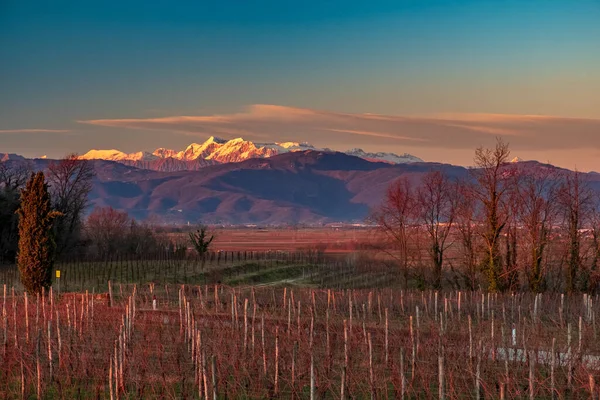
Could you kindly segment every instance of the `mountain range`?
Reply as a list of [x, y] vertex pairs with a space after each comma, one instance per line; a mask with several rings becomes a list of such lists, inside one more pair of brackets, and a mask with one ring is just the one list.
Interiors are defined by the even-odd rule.
[[[126, 162], [156, 162], [159, 158], [153, 160], [91, 160], [96, 173], [89, 199], [92, 207], [107, 206], [126, 211], [139, 220], [150, 218], [167, 223], [248, 224], [316, 224], [332, 222], [364, 222], [372, 209], [380, 204], [389, 185], [401, 176], [409, 178], [415, 185], [431, 170], [441, 170], [451, 178], [466, 178], [470, 172], [468, 168], [446, 164], [423, 162], [400, 163], [378, 162], [346, 153], [314, 150], [296, 150], [261, 158], [249, 158], [243, 161], [225, 163], [203, 158], [207, 163], [201, 170], [185, 170], [163, 171], [127, 165]], [[516, 167], [534, 175], [539, 169], [558, 168], [547, 164], [515, 158]], [[160, 158], [164, 162], [178, 161], [191, 163], [200, 158], [197, 154], [202, 154], [202, 147], [194, 147], [188, 154], [190, 159], [185, 159], [185, 151], [174, 154], [182, 159], [172, 157]], [[593, 189], [600, 192], [600, 173], [590, 172], [582, 175]], [[45, 170], [52, 161], [46, 159], [27, 160], [37, 170]], [[9, 163], [23, 162], [20, 156], [0, 153], [0, 157]]]
[[[93, 160], [97, 176], [90, 198], [95, 206], [108, 206], [127, 211], [133, 216], [140, 219], [156, 216], [167, 222], [175, 223], [198, 222], [221, 224], [255, 224], [322, 223], [338, 221], [364, 222], [371, 208], [379, 204], [389, 184], [403, 174], [419, 181], [421, 175], [442, 164], [415, 163], [395, 164], [370, 161], [343, 153], [308, 150], [285, 153], [266, 158], [252, 158], [236, 163], [225, 163], [206, 166], [200, 171], [186, 171], [166, 172], [136, 168], [111, 161]], [[468, 172], [465, 168], [446, 165], [444, 168], [448, 174], [455, 177], [463, 176]]]
[[[307, 143], [290, 142], [278, 143], [256, 143], [239, 138], [230, 140], [226, 140], [210, 136], [208, 140], [201, 144], [195, 143], [190, 144], [186, 149], [180, 151], [164, 148], [159, 148], [151, 152], [140, 151], [131, 153], [125, 153], [118, 150], [91, 150], [79, 157], [83, 159], [115, 161], [127, 165], [145, 169], [169, 172], [188, 170], [197, 170], [210, 165], [242, 161], [254, 158], [266, 158], [285, 153], [312, 150], [332, 151], [328, 149], [318, 149]], [[395, 164], [417, 162], [424, 162], [420, 158], [407, 154], [400, 155], [382, 152], [376, 153], [369, 153], [357, 148], [345, 151], [346, 154], [356, 156], [371, 161], [377, 161]]]

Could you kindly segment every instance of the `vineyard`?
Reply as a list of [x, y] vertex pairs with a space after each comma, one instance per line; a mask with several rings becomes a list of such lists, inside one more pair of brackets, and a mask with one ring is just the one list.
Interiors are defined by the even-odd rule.
[[600, 343], [597, 339], [598, 298], [586, 295], [534, 294], [488, 294], [456, 291], [342, 290], [264, 286], [247, 286], [109, 283], [106, 292], [57, 293], [53, 291], [35, 298], [3, 285], [0, 362], [0, 392], [7, 398], [99, 398], [110, 399], [143, 398], [311, 398], [442, 398], [599, 398], [596, 382], [600, 376]]
[[[96, 292], [106, 292], [108, 280], [124, 284], [142, 284], [150, 282], [157, 284], [191, 284], [195, 285], [216, 284], [223, 284], [231, 286], [257, 284], [283, 284], [301, 286], [337, 288], [360, 288], [380, 286], [402, 285], [402, 278], [395, 267], [377, 262], [371, 259], [367, 262], [358, 262], [355, 255], [326, 255], [303, 251], [291, 252], [227, 251], [229, 252], [211, 252], [204, 258], [168, 255], [154, 258], [145, 257], [141, 258], [121, 256], [107, 259], [79, 258], [57, 262], [54, 266], [53, 276], [60, 270], [60, 280], [56, 280], [55, 287], [59, 282], [63, 291]], [[19, 271], [15, 264], [0, 265], [0, 282], [20, 289]]]

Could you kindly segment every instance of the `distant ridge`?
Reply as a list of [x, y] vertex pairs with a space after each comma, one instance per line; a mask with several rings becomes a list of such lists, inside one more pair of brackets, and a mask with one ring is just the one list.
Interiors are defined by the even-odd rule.
[[[439, 163], [418, 162], [395, 164], [388, 162], [377, 162], [344, 153], [321, 150], [289, 151], [272, 157], [252, 158], [239, 162], [221, 163], [201, 158], [194, 160], [179, 160], [169, 157], [151, 161], [119, 161], [91, 160], [96, 173], [90, 198], [90, 210], [97, 206], [108, 206], [125, 211], [137, 219], [154, 218], [165, 223], [184, 223], [188, 221], [227, 225], [250, 224], [277, 225], [302, 223], [317, 224], [336, 222], [363, 222], [373, 208], [380, 204], [389, 185], [400, 177], [407, 178], [413, 185], [418, 185], [424, 175], [433, 170], [442, 171], [452, 179], [469, 179], [469, 168]], [[560, 172], [564, 169], [533, 161], [523, 161], [511, 165], [520, 172], [537, 176], [541, 170], [555, 169]], [[133, 163], [187, 163], [186, 170], [160, 171], [137, 167]], [[581, 176], [594, 191], [600, 193], [600, 173], [585, 173]], [[34, 170], [45, 170], [53, 161], [48, 159], [36, 158], [27, 161]], [[191, 170], [193, 163], [205, 163], [201, 173]], [[10, 155], [7, 164], [23, 162]]]

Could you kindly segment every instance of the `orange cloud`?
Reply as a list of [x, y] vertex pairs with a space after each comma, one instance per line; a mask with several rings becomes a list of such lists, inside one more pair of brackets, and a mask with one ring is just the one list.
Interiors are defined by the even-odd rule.
[[443, 114], [431, 116], [405, 116], [343, 113], [283, 106], [256, 104], [238, 113], [196, 116], [172, 116], [157, 118], [105, 119], [78, 122], [101, 126], [178, 132], [191, 135], [208, 135], [241, 136], [253, 140], [267, 138], [280, 141], [293, 140], [309, 141], [317, 145], [325, 141], [334, 142], [346, 141], [361, 145], [396, 146], [401, 142], [412, 148], [427, 148], [472, 149], [480, 145], [494, 144], [495, 136], [504, 136], [514, 150], [533, 150], [538, 151], [589, 148], [599, 149], [600, 120], [544, 116], [489, 114]]

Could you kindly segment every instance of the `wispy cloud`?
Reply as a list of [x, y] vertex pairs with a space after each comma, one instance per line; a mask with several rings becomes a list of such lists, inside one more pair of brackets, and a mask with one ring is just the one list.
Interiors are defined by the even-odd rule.
[[422, 142], [426, 142], [426, 139], [414, 138], [405, 136], [401, 136], [388, 133], [380, 132], [376, 132], [360, 130], [338, 129], [328, 128], [327, 131], [332, 132], [344, 133], [363, 136], [369, 136], [381, 138], [385, 138], [399, 140], [403, 141], [405, 140], [409, 141]]
[[26, 129], [0, 129], [0, 134], [5, 134], [26, 133], [67, 133], [71, 132], [70, 130], [52, 129], [28, 129], [24, 128]]
[[249, 139], [297, 140], [318, 142], [329, 141], [344, 141], [344, 135], [354, 143], [360, 142], [367, 145], [394, 146], [401, 144], [415, 148], [427, 148], [472, 149], [478, 145], [491, 143], [496, 136], [504, 136], [514, 150], [557, 150], [591, 148], [600, 149], [598, 138], [600, 131], [600, 120], [594, 119], [568, 118], [548, 116], [488, 114], [447, 114], [428, 116], [408, 116], [342, 113], [302, 108], [259, 104], [250, 106], [241, 112], [228, 114], [189, 116], [171, 116], [159, 118], [106, 119], [77, 121], [82, 123], [110, 127], [170, 131], [193, 135], [215, 134], [232, 137], [241, 135]]

